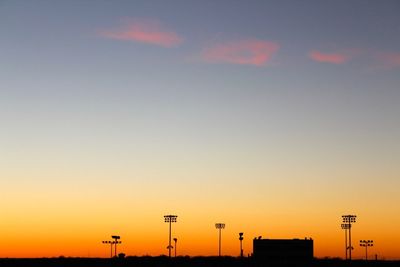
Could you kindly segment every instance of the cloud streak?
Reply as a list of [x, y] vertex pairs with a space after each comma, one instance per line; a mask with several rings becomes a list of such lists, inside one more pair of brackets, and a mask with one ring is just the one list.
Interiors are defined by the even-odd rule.
[[341, 53], [323, 53], [319, 51], [315, 50], [313, 50], [309, 53], [309, 57], [313, 60], [317, 62], [327, 63], [336, 64], [343, 64], [347, 62], [350, 58], [351, 57], [347, 54]]
[[378, 62], [380, 63], [381, 67], [386, 68], [393, 68], [400, 67], [400, 53], [392, 52], [378, 52], [375, 57]]
[[102, 30], [98, 31], [98, 34], [103, 37], [113, 39], [124, 41], [131, 41], [154, 45], [165, 47], [173, 47], [179, 45], [184, 40], [177, 33], [164, 29], [159, 21], [155, 20], [141, 20], [123, 19], [125, 25], [118, 29], [110, 30]]
[[274, 54], [280, 49], [280, 45], [274, 42], [267, 41], [254, 39], [244, 40], [228, 42], [217, 44], [211, 47], [204, 49], [202, 55], [202, 60], [206, 62], [215, 63], [222, 63], [239, 64], [246, 65], [263, 66], [267, 64], [271, 59]]

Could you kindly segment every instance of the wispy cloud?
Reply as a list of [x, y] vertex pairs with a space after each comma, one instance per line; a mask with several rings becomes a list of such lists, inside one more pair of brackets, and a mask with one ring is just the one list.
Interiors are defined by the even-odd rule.
[[183, 38], [173, 31], [167, 30], [163, 27], [160, 22], [156, 20], [142, 19], [123, 19], [122, 21], [124, 25], [117, 29], [107, 30], [99, 30], [98, 33], [102, 37], [126, 41], [131, 41], [144, 43], [166, 47], [173, 47], [179, 45], [183, 40]]
[[309, 57], [313, 60], [319, 62], [335, 64], [342, 64], [347, 62], [351, 57], [348, 53], [323, 53], [319, 51], [315, 50], [313, 50], [309, 53]]
[[202, 56], [202, 60], [213, 63], [223, 63], [240, 64], [249, 65], [262, 66], [268, 63], [271, 59], [274, 54], [278, 51], [280, 47], [277, 43], [268, 41], [253, 39], [244, 40], [221, 43], [207, 48], [203, 51]]
[[377, 52], [375, 56], [376, 60], [378, 61], [381, 68], [393, 68], [400, 67], [400, 53], [398, 52]]

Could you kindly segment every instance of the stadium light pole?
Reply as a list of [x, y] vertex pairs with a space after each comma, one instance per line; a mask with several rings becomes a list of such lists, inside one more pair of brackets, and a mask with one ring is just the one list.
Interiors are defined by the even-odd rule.
[[168, 223], [169, 223], [169, 244], [167, 248], [168, 248], [169, 252], [169, 258], [171, 258], [171, 251], [172, 247], [171, 242], [171, 231], [172, 229], [171, 224], [175, 222], [177, 222], [177, 215], [165, 215], [164, 218], [165, 222]]
[[120, 236], [112, 236], [112, 240], [113, 239], [115, 240], [107, 241], [102, 241], [103, 244], [110, 244], [110, 256], [112, 259], [113, 255], [113, 244], [115, 247], [115, 257], [117, 254], [117, 244], [119, 244], [122, 242], [117, 240], [121, 239], [120, 238]]
[[175, 253], [175, 258], [177, 255], [177, 238], [173, 238], [174, 242], [174, 246], [175, 248], [174, 247]]
[[341, 224], [341, 228], [345, 230], [345, 258], [347, 261], [348, 257], [348, 252], [347, 237], [347, 231], [349, 228], [349, 224]]
[[215, 226], [217, 230], [218, 228], [219, 232], [219, 256], [221, 256], [221, 230], [225, 228], [225, 223], [216, 223]]
[[368, 247], [372, 247], [373, 245], [373, 240], [360, 240], [360, 246], [365, 247], [365, 258], [367, 262], [368, 259]]
[[241, 231], [239, 234], [240, 248], [240, 257], [243, 258], [243, 253], [242, 244], [243, 238], [243, 234]]
[[102, 241], [103, 244], [110, 244], [111, 250], [110, 254], [110, 258], [114, 257], [113, 256], [112, 253], [113, 255], [113, 247], [114, 241]]
[[120, 238], [120, 236], [114, 235], [111, 237], [115, 240], [114, 241], [115, 257], [117, 257], [117, 244], [119, 244], [122, 242], [117, 240], [121, 239]]
[[349, 248], [348, 246], [349, 252], [349, 260], [353, 259], [352, 258], [352, 252], [353, 248], [351, 242], [351, 233], [352, 223], [355, 223], [356, 221], [356, 215], [344, 215], [342, 216], [343, 222], [344, 224], [348, 224], [349, 236]]

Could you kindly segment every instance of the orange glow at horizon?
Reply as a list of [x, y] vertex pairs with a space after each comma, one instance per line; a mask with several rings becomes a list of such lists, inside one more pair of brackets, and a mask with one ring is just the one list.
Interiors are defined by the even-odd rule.
[[[151, 212], [132, 212], [126, 209], [115, 211], [110, 206], [103, 209], [97, 208], [89, 210], [87, 214], [77, 212], [71, 217], [72, 212], [67, 213], [53, 211], [47, 215], [33, 212], [25, 215], [8, 212], [6, 219], [1, 224], [3, 238], [0, 242], [0, 257], [52, 257], [63, 256], [86, 257], [109, 257], [110, 251], [109, 245], [102, 244], [101, 240], [109, 240], [112, 234], [121, 235], [122, 244], [118, 246], [118, 251], [130, 255], [150, 255], [155, 256], [168, 254], [166, 247], [168, 243], [168, 225], [163, 220], [163, 215], [168, 213], [161, 210], [155, 210]], [[295, 206], [285, 212], [279, 209], [272, 210], [267, 214], [262, 214], [261, 209], [249, 211], [238, 209], [238, 213], [228, 213], [220, 217], [218, 209], [199, 209], [192, 213], [185, 213], [183, 209], [178, 213], [178, 222], [172, 225], [172, 236], [178, 238], [178, 255], [200, 256], [217, 255], [218, 235], [213, 223], [221, 221], [226, 222], [226, 228], [222, 232], [222, 255], [228, 255], [237, 256], [239, 252], [238, 232], [244, 232], [244, 255], [252, 254], [252, 239], [258, 236], [265, 238], [314, 238], [314, 252], [316, 257], [343, 257], [344, 233], [340, 228], [341, 218], [341, 213], [336, 211], [337, 216], [333, 217], [327, 211], [323, 212], [319, 215], [311, 209], [305, 212], [297, 212]], [[377, 254], [388, 259], [397, 257], [398, 251], [392, 243], [400, 237], [399, 233], [391, 233], [389, 229], [393, 229], [399, 224], [399, 219], [385, 222], [381, 222], [379, 218], [367, 217], [360, 214], [353, 228], [353, 258], [363, 258], [364, 250], [359, 247], [358, 241], [362, 239], [374, 239], [375, 245], [370, 251], [371, 255]]]
[[[166, 255], [168, 242], [168, 224], [164, 223], [163, 214], [178, 214], [177, 222], [172, 225], [172, 236], [178, 238], [178, 255], [218, 255], [218, 234], [214, 224], [218, 222], [225, 222], [226, 226], [222, 233], [222, 255], [239, 256], [238, 232], [244, 232], [244, 255], [252, 254], [252, 239], [258, 236], [266, 238], [313, 238], [315, 257], [344, 257], [344, 232], [340, 227], [342, 214], [353, 213], [358, 216], [352, 232], [354, 252], [354, 258], [362, 258], [364, 253], [357, 243], [362, 239], [374, 239], [374, 245], [370, 253], [387, 259], [398, 258], [399, 252], [395, 244], [400, 237], [397, 227], [400, 223], [400, 215], [390, 212], [392, 205], [391, 199], [396, 193], [396, 186], [387, 187], [386, 198], [374, 199], [364, 199], [365, 194], [373, 194], [374, 182], [369, 182], [371, 191], [359, 192], [351, 191], [356, 184], [347, 189], [338, 184], [331, 183], [330, 190], [320, 190], [326, 186], [311, 177], [319, 177], [316, 169], [306, 182], [302, 179], [293, 179], [291, 185], [261, 180], [255, 184], [250, 184], [231, 175], [232, 181], [229, 187], [217, 179], [223, 177], [223, 173], [217, 173], [212, 177], [213, 187], [206, 187], [207, 180], [202, 183], [171, 184], [171, 180], [159, 181], [159, 186], [133, 184], [121, 187], [117, 184], [104, 181], [102, 177], [108, 174], [92, 173], [98, 179], [77, 180], [60, 183], [48, 182], [46, 187], [40, 186], [44, 183], [25, 182], [23, 186], [19, 184], [8, 184], [8, 191], [3, 194], [4, 202], [13, 205], [3, 205], [0, 232], [3, 237], [0, 241], [0, 257], [55, 257], [59, 256], [100, 257], [109, 257], [109, 246], [100, 243], [115, 234], [120, 235], [122, 243], [118, 250], [128, 255]], [[176, 179], [182, 179], [187, 171], [181, 170], [171, 175]], [[36, 179], [46, 179], [53, 176], [57, 173], [51, 172]], [[273, 174], [268, 176], [282, 177], [289, 174], [280, 171], [281, 175]], [[199, 178], [204, 174], [200, 172], [194, 172]], [[235, 172], [238, 177], [242, 176], [241, 172]], [[344, 192], [339, 197], [335, 192]], [[155, 171], [154, 177], [160, 174]]]

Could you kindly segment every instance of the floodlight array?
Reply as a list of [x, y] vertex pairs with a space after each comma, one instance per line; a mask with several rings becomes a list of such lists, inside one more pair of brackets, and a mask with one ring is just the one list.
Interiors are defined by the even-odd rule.
[[224, 229], [225, 227], [225, 223], [216, 223], [215, 226], [217, 229]]
[[177, 215], [165, 215], [164, 218], [165, 222], [167, 223], [171, 222], [172, 223], [177, 222]]

